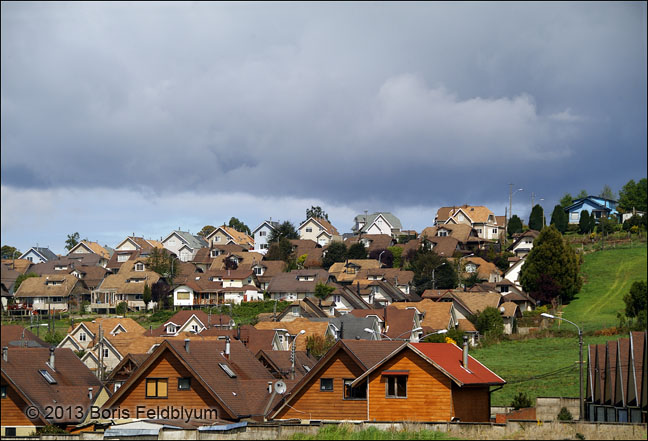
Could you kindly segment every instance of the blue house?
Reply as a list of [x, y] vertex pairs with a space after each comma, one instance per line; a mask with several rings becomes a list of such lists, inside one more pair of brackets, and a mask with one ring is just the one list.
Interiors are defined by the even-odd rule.
[[58, 259], [58, 256], [54, 253], [48, 248], [42, 247], [33, 247], [19, 257], [21, 259], [26, 259], [35, 264], [49, 261]]
[[591, 195], [584, 198], [580, 198], [576, 200], [569, 206], [564, 209], [568, 214], [569, 222], [571, 224], [579, 224], [580, 216], [581, 211], [586, 210], [597, 220], [603, 217], [611, 218], [618, 221], [620, 215], [617, 211], [616, 208], [618, 201], [608, 199], [597, 196], [591, 196]]

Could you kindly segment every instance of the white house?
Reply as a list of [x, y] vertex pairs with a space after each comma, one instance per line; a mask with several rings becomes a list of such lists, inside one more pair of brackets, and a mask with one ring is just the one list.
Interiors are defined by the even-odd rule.
[[399, 235], [402, 229], [402, 225], [399, 219], [389, 212], [379, 212], [366, 215], [357, 215], [354, 219], [354, 225], [351, 230], [356, 234], [386, 234], [395, 237]]
[[252, 231], [254, 242], [254, 251], [258, 252], [265, 255], [268, 249], [268, 238], [271, 232], [275, 230], [279, 226], [279, 222], [268, 220], [263, 222], [257, 227]]
[[479, 237], [483, 239], [496, 240], [504, 233], [498, 224], [496, 217], [491, 210], [484, 206], [477, 206], [461, 205], [463, 206], [443, 207], [439, 208], [434, 222], [435, 226], [452, 223], [457, 224], [464, 224], [472, 226], [476, 231]]
[[25, 259], [35, 264], [45, 262], [52, 260], [55, 260], [59, 257], [48, 248], [42, 247], [32, 247], [26, 252], [21, 255], [18, 259]]
[[200, 248], [208, 247], [207, 241], [201, 237], [181, 230], [175, 230], [162, 241], [164, 248], [177, 256], [180, 261], [185, 262], [192, 260]]
[[333, 241], [342, 241], [342, 237], [339, 233], [336, 228], [331, 225], [326, 219], [310, 217], [298, 227], [298, 232], [301, 240], [312, 240], [322, 246], [327, 245]]

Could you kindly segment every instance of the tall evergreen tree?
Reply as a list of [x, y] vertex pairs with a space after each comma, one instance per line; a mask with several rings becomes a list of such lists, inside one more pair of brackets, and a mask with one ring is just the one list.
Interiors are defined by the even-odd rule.
[[555, 225], [562, 235], [567, 231], [568, 223], [568, 216], [563, 207], [559, 204], [554, 207], [551, 218], [551, 225]]
[[529, 229], [540, 231], [545, 224], [544, 213], [543, 208], [537, 203], [532, 209], [529, 220]]
[[344, 262], [347, 257], [347, 249], [346, 245], [342, 242], [337, 241], [333, 241], [327, 248], [324, 256], [322, 260], [322, 265], [324, 269], [328, 270], [334, 263], [339, 262]]
[[619, 201], [618, 208], [622, 209], [625, 212], [632, 212], [633, 208], [636, 210], [646, 212], [647, 210], [647, 179], [643, 178], [637, 183], [633, 180], [628, 181], [619, 192]]
[[270, 233], [268, 237], [268, 243], [272, 243], [277, 242], [282, 238], [289, 239], [298, 239], [299, 235], [296, 230], [293, 224], [289, 221], [285, 221], [273, 230]]
[[560, 200], [560, 205], [564, 208], [568, 207], [569, 206], [573, 203], [573, 198], [571, 194], [570, 193], [566, 193]]
[[[579, 258], [570, 245], [566, 243], [559, 231], [553, 225], [542, 230], [540, 234], [536, 239], [532, 248], [520, 273], [520, 281], [523, 289], [535, 299], [555, 302], [559, 296], [563, 302], [569, 302], [581, 290], [582, 280], [579, 274]], [[547, 300], [547, 293], [551, 293], [552, 298]]]
[[579, 230], [580, 234], [589, 234], [593, 229], [593, 221], [590, 217], [588, 210], [582, 210], [580, 214], [579, 226]]
[[521, 220], [517, 215], [513, 215], [510, 219], [507, 228], [509, 237], [516, 233], [521, 233], [523, 229], [523, 225]]
[[364, 245], [360, 242], [356, 242], [349, 247], [347, 253], [347, 259], [367, 259], [367, 251]]

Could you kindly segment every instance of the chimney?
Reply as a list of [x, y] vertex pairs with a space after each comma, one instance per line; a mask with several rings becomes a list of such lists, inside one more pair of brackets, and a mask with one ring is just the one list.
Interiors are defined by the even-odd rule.
[[340, 326], [340, 339], [343, 339], [344, 337], [344, 323], [345, 322], [341, 321]]
[[7, 348], [6, 346], [2, 348], [2, 357], [3, 361], [8, 362], [8, 346]]
[[88, 389], [88, 397], [90, 401], [92, 401], [93, 395], [93, 389], [94, 388], [90, 387]]
[[270, 381], [268, 381], [268, 392], [269, 394], [272, 393], [272, 382]]
[[463, 367], [468, 370], [468, 336], [464, 335], [463, 340]]
[[55, 349], [54, 347], [50, 347], [49, 352], [50, 352], [49, 361], [49, 365], [52, 370], [55, 370]]
[[184, 347], [186, 352], [189, 353], [190, 351], [190, 339], [186, 338], [188, 339], [184, 339]]
[[225, 352], [225, 358], [229, 360], [230, 356], [230, 337], [228, 336], [226, 337]]

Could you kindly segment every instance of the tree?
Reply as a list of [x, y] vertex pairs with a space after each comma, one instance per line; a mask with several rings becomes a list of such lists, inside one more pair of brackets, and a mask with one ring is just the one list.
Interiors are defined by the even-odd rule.
[[147, 264], [150, 269], [168, 280], [169, 284], [173, 284], [173, 280], [180, 274], [180, 267], [179, 262], [167, 249], [153, 248], [147, 260]]
[[324, 219], [329, 220], [328, 217], [327, 213], [324, 212], [321, 207], [317, 206], [311, 206], [311, 208], [306, 210], [306, 220], [310, 218], [311, 217]]
[[635, 281], [631, 286], [630, 290], [623, 298], [625, 305], [625, 313], [628, 318], [637, 318], [645, 327], [647, 311], [647, 307], [648, 289], [646, 281]]
[[580, 191], [576, 197], [576, 199], [580, 199], [588, 197], [588, 195], [587, 191], [583, 189], [583, 190]]
[[211, 225], [206, 225], [196, 234], [204, 238], [206, 237], [215, 230], [217, 228]]
[[483, 280], [479, 278], [479, 276], [477, 272], [473, 272], [468, 278], [463, 278], [463, 283], [466, 288], [471, 288], [475, 286], [477, 284], [482, 282]]
[[123, 302], [118, 303], [116, 307], [115, 308], [115, 313], [119, 315], [125, 315], [128, 309], [128, 303], [125, 301], [121, 301]]
[[1, 248], [1, 255], [2, 259], [14, 259], [21, 255], [22, 253], [16, 248], [12, 246], [4, 245]]
[[268, 243], [270, 244], [278, 241], [283, 238], [290, 240], [291, 239], [298, 239], [299, 236], [293, 224], [289, 221], [285, 221], [275, 228], [271, 232], [268, 237]]
[[640, 228], [643, 224], [643, 220], [644, 221], [643, 217], [636, 214], [625, 220], [622, 227], [624, 231], [630, 231], [632, 227], [636, 226]]
[[573, 198], [570, 193], [566, 193], [560, 200], [560, 206], [563, 208], [565, 208], [569, 206], [573, 203]]
[[403, 247], [393, 246], [392, 247], [388, 247], [388, 251], [392, 254], [393, 260], [392, 267], [395, 268], [401, 268], [403, 263], [402, 259]]
[[411, 262], [411, 269], [414, 273], [413, 283], [416, 287], [417, 292], [420, 296], [426, 289], [453, 289], [457, 287], [458, 281], [457, 273], [453, 265], [449, 263], [446, 259], [439, 256], [432, 250], [421, 249], [416, 252]]
[[287, 238], [283, 237], [276, 242], [271, 243], [266, 254], [265, 259], [268, 260], [280, 260], [286, 262], [293, 258], [293, 250], [291, 242]]
[[513, 234], [522, 232], [523, 226], [521, 219], [516, 215], [512, 215], [510, 219], [508, 225], [508, 237], [512, 237]]
[[534, 245], [520, 271], [520, 281], [524, 291], [528, 292], [534, 299], [541, 300], [547, 289], [552, 287], [554, 296], [551, 300], [553, 304], [558, 296], [566, 303], [573, 299], [580, 290], [582, 285], [582, 280], [579, 274], [580, 261], [574, 250], [563, 238], [559, 231], [553, 225], [543, 229], [535, 240]]
[[522, 392], [520, 392], [514, 398], [511, 403], [511, 407], [512, 407], [516, 410], [518, 410], [522, 408], [525, 408], [532, 407], [532, 403], [530, 399], [526, 393]]
[[17, 278], [14, 284], [14, 293], [18, 291], [18, 289], [22, 282], [28, 278], [37, 277], [39, 277], [39, 275], [34, 273], [27, 273], [25, 274], [20, 274]]
[[65, 242], [65, 248], [69, 251], [76, 246], [79, 242], [80, 236], [78, 232], [76, 232], [70, 235], [67, 235], [67, 239]]
[[363, 243], [359, 242], [356, 242], [349, 247], [347, 253], [347, 259], [367, 259], [367, 251]]
[[558, 421], [572, 421], [573, 417], [571, 413], [566, 407], [562, 407], [560, 411], [557, 416]]
[[594, 221], [590, 217], [588, 210], [582, 210], [580, 214], [579, 226], [579, 230], [580, 234], [589, 234], [593, 229], [593, 225]]
[[335, 289], [334, 287], [318, 282], [315, 288], [315, 296], [323, 300], [327, 298]]
[[148, 283], [145, 283], [143, 292], [143, 296], [142, 299], [145, 304], [145, 310], [148, 310], [148, 306], [152, 299], [152, 291]]
[[483, 335], [489, 334], [499, 337], [503, 334], [504, 326], [503, 319], [499, 310], [493, 307], [486, 307], [484, 310], [473, 316], [469, 317], [471, 322], [472, 322], [477, 330]]
[[330, 348], [335, 344], [335, 339], [329, 334], [326, 335], [326, 337], [318, 334], [314, 334], [306, 337], [306, 347], [312, 356], [319, 360], [323, 356], [327, 353]]
[[546, 223], [545, 221], [543, 208], [537, 203], [532, 209], [529, 220], [529, 229], [540, 231]]
[[343, 242], [335, 241], [331, 242], [326, 250], [322, 260], [322, 265], [324, 269], [328, 270], [334, 263], [339, 262], [344, 262], [347, 257], [347, 247]]
[[599, 195], [599, 197], [606, 198], [604, 199], [616, 200], [616, 196], [611, 188], [606, 183], [603, 188]]
[[633, 180], [628, 181], [619, 192], [619, 199], [618, 208], [622, 209], [625, 212], [632, 212], [633, 209], [644, 212], [647, 212], [647, 179], [643, 178], [637, 183]]
[[[373, 249], [369, 254], [369, 258], [372, 259], [379, 260], [381, 264], [383, 264], [387, 268], [393, 268], [394, 257], [392, 253], [389, 249]], [[402, 248], [397, 247], [402, 253]], [[382, 257], [381, 255], [382, 252]]]
[[568, 223], [568, 216], [564, 209], [561, 205], [556, 205], [553, 211], [551, 216], [551, 220], [550, 224], [555, 225], [559, 232], [563, 234], [567, 231]]
[[235, 230], [246, 234], [249, 236], [251, 235], [251, 232], [248, 226], [246, 225], [241, 221], [235, 217], [232, 217], [228, 223], [228, 227], [234, 228]]

